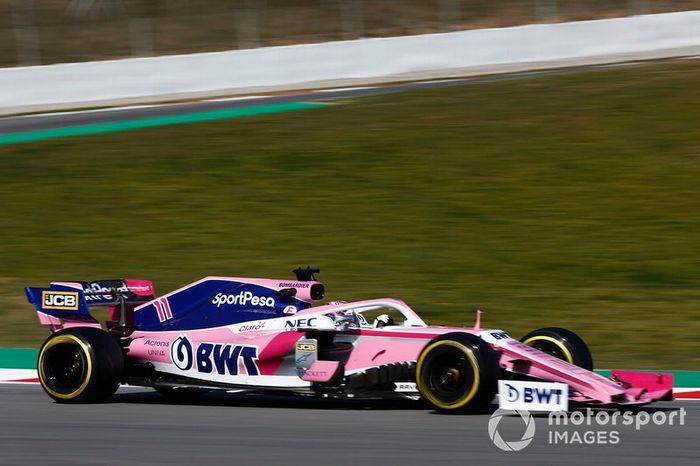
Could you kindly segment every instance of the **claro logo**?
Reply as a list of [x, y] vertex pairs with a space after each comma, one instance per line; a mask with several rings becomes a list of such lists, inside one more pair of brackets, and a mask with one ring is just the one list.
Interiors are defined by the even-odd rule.
[[249, 304], [255, 306], [275, 307], [275, 300], [271, 297], [263, 297], [255, 296], [251, 291], [243, 291], [236, 295], [219, 293], [213, 298], [212, 303], [216, 305], [218, 309], [223, 305], [244, 305]]

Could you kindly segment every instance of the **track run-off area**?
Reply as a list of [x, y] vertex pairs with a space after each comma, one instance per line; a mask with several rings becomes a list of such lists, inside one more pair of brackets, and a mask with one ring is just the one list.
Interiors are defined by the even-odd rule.
[[[327, 104], [348, 99], [437, 88], [539, 77], [563, 74], [574, 74], [602, 68], [617, 68], [649, 64], [643, 61], [614, 64], [581, 66], [451, 79], [441, 79], [387, 84], [378, 86], [366, 86], [309, 90], [261, 95], [249, 95], [184, 102], [176, 102], [74, 111], [19, 115], [0, 118], [0, 145], [23, 143], [66, 137], [119, 132], [164, 126], [206, 122], [320, 108]], [[683, 57], [679, 60], [700, 58], [696, 57]]]

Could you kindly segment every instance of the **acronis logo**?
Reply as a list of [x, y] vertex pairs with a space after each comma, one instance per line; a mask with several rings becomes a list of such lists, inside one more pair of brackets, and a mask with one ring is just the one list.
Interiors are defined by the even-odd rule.
[[184, 371], [193, 368], [193, 362], [196, 362], [196, 371], [206, 374], [215, 373], [222, 375], [241, 375], [241, 368], [249, 375], [259, 375], [257, 363], [258, 348], [253, 346], [224, 344], [203, 342], [199, 344], [195, 351], [188, 337], [181, 335], [171, 343], [170, 349], [172, 362], [175, 366]]

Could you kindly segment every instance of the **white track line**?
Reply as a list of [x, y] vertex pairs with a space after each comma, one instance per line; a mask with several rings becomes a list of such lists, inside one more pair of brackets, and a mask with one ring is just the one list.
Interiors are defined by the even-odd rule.
[[250, 96], [241, 96], [225, 98], [209, 99], [204, 100], [207, 102], [219, 102], [236, 101], [240, 101], [260, 99], [271, 97], [266, 95], [254, 95]]
[[417, 81], [414, 83], [419, 84], [434, 84], [449, 83], [453, 83], [457, 81], [469, 80], [472, 78], [468, 77], [467, 78], [463, 78], [443, 79], [432, 80], [422, 81]]
[[116, 107], [108, 107], [104, 108], [87, 110], [75, 111], [53, 112], [41, 113], [35, 114], [21, 115], [11, 118], [29, 118], [47, 116], [72, 115], [76, 114], [97, 113], [111, 111], [116, 111], [138, 109], [158, 107], [162, 107], [173, 104], [154, 104], [152, 105], [140, 105]]
[[326, 89], [314, 90], [311, 92], [320, 93], [327, 93], [342, 92], [359, 90], [363, 90], [374, 89], [378, 87], [376, 86], [366, 86], [362, 87], [356, 87], [338, 88]]

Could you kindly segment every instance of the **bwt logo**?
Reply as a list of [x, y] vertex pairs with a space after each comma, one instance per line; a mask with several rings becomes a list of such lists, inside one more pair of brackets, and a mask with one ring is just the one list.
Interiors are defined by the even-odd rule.
[[193, 352], [193, 345], [186, 336], [180, 335], [171, 346], [171, 358], [175, 366], [182, 370], [190, 370], [193, 366], [193, 361], [196, 361], [196, 371], [207, 374], [214, 372], [221, 375], [241, 375], [242, 369], [249, 375], [254, 376], [260, 375], [257, 365], [258, 348], [253, 346], [220, 344], [201, 342]]
[[173, 341], [170, 347], [171, 358], [176, 367], [177, 367], [181, 370], [187, 370], [191, 369], [193, 363], [192, 352], [192, 344], [186, 336], [180, 335], [177, 339]]
[[497, 340], [508, 340], [512, 338], [505, 332], [501, 331], [499, 332], [491, 332], [491, 336]]
[[506, 383], [507, 391], [507, 402], [516, 402], [521, 401], [525, 403], [538, 403], [547, 404], [554, 403], [559, 404], [562, 400], [563, 390], [559, 389], [538, 388], [528, 387], [523, 387], [522, 392], [510, 384]]

